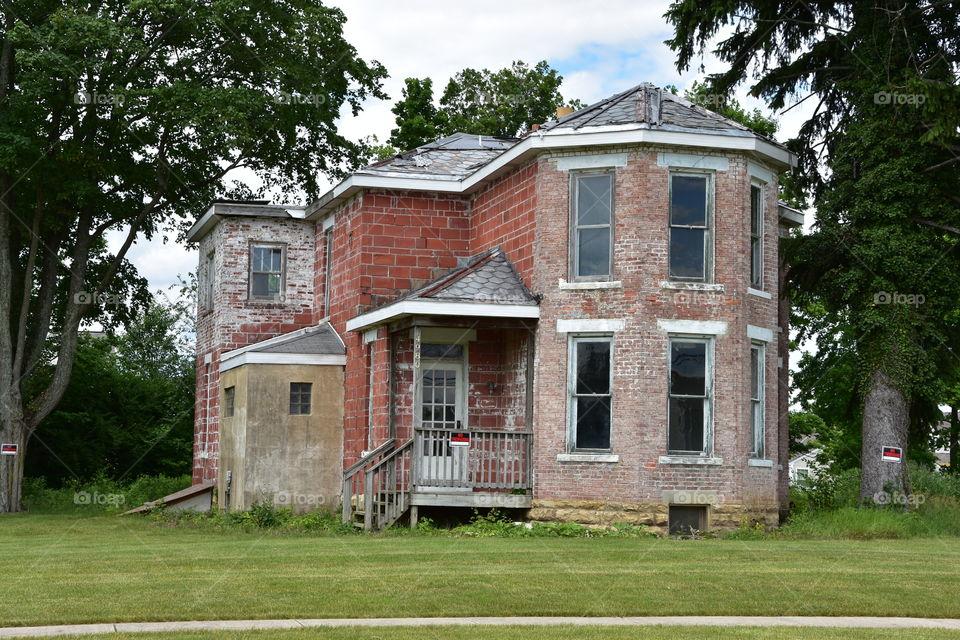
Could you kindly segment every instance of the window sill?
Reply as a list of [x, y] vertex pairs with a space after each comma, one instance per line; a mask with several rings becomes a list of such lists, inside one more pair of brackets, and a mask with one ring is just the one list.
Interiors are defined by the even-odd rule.
[[773, 460], [752, 458], [748, 460], [748, 466], [764, 468], [773, 468]]
[[591, 290], [618, 289], [622, 289], [622, 281], [578, 281], [568, 282], [560, 278], [558, 285], [560, 290]]
[[713, 457], [690, 455], [667, 455], [658, 457], [658, 464], [679, 465], [703, 465], [718, 466], [723, 464], [723, 457]]
[[719, 292], [721, 293], [725, 291], [725, 285], [720, 283], [707, 283], [693, 282], [671, 281], [661, 281], [659, 285], [661, 289], [686, 291], [700, 291]]
[[558, 454], [556, 458], [558, 462], [584, 462], [607, 463], [620, 463], [620, 456], [613, 454], [598, 454], [576, 453], [565, 453]]
[[771, 293], [756, 289], [752, 288], [748, 288], [747, 292], [749, 296], [750, 295], [769, 300], [773, 298]]

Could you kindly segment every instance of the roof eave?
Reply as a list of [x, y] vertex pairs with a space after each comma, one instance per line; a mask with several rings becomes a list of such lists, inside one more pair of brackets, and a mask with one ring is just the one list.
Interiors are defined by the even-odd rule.
[[416, 315], [503, 318], [540, 319], [540, 307], [532, 304], [510, 304], [416, 300], [401, 300], [357, 316], [347, 321], [346, 326], [347, 331], [359, 331], [386, 324], [405, 317]]

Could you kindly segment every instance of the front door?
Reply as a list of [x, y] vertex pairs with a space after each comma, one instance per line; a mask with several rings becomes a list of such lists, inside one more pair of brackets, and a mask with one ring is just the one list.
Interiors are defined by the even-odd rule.
[[467, 455], [468, 447], [451, 445], [451, 434], [465, 429], [465, 397], [463, 362], [424, 359], [421, 364], [418, 405], [419, 429], [417, 434], [419, 439], [418, 484], [422, 486], [451, 487], [465, 487], [467, 476]]

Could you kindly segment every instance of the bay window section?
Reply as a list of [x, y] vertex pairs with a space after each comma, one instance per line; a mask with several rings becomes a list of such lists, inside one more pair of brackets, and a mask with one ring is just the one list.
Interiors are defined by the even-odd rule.
[[612, 336], [579, 336], [571, 338], [569, 382], [570, 449], [576, 451], [609, 451], [611, 446], [612, 402]]
[[572, 178], [572, 230], [572, 280], [604, 280], [610, 278], [612, 273], [612, 263], [613, 173], [574, 174]]
[[672, 173], [670, 177], [669, 248], [669, 270], [670, 278], [676, 280], [699, 282], [706, 282], [710, 279], [712, 243], [710, 229], [712, 215], [711, 176], [707, 174]]
[[668, 449], [670, 453], [684, 455], [703, 455], [709, 452], [711, 416], [711, 371], [712, 367], [710, 339], [684, 338], [677, 337], [670, 340], [669, 394], [668, 407]]

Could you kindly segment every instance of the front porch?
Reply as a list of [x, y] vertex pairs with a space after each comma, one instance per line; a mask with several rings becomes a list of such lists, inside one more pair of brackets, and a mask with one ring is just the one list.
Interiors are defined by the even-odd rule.
[[[410, 510], [411, 522], [415, 524], [420, 506], [528, 508], [532, 506], [532, 433], [534, 335], [539, 308], [502, 253], [491, 251], [444, 278], [397, 302], [354, 319], [352, 329], [364, 331], [369, 340], [388, 347], [379, 360], [382, 377], [371, 363], [367, 449], [344, 473], [343, 521], [353, 521], [367, 529], [383, 529]], [[490, 282], [499, 296], [483, 291], [482, 282]], [[483, 296], [481, 301], [465, 299], [464, 291]], [[384, 393], [374, 391], [379, 379]]]

